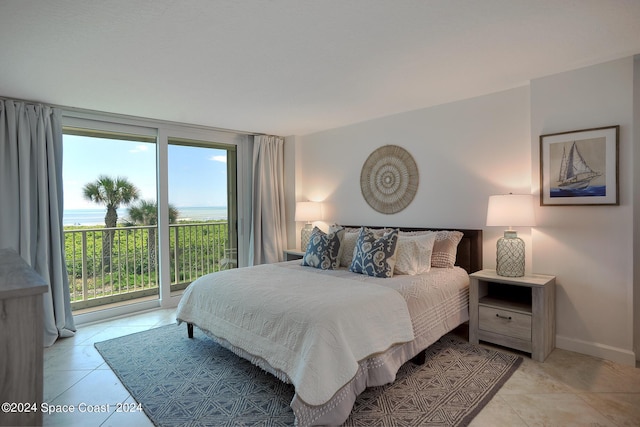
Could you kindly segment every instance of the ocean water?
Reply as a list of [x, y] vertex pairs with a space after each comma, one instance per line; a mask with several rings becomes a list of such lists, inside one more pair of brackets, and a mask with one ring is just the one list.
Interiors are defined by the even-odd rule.
[[[94, 225], [104, 225], [104, 219], [106, 212], [106, 208], [100, 209], [72, 209], [64, 210], [63, 217], [63, 226], [81, 225], [85, 226]], [[178, 221], [185, 220], [201, 221], [218, 220], [223, 220], [227, 219], [227, 206], [219, 207], [181, 207], [177, 208], [179, 214]], [[128, 217], [128, 208], [121, 208], [117, 210], [118, 214], [118, 221], [121, 222]]]
[[557, 188], [550, 188], [550, 198], [559, 197], [606, 197], [606, 185], [602, 186], [590, 186], [584, 189], [564, 190]]

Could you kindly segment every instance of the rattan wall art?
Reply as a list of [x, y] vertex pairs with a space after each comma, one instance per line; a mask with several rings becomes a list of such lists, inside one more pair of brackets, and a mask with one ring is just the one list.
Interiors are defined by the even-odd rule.
[[360, 177], [360, 184], [363, 197], [370, 206], [377, 211], [386, 214], [393, 214], [401, 211], [411, 203], [417, 191], [419, 180], [418, 168], [411, 154], [401, 147], [396, 145], [385, 145], [372, 152], [363, 165]]

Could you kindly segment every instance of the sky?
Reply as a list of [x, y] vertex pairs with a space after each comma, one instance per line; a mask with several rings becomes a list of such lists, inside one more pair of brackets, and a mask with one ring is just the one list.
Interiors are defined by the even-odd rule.
[[[126, 178], [140, 190], [141, 198], [156, 201], [156, 144], [71, 135], [64, 135], [63, 156], [64, 209], [98, 209], [103, 207], [83, 198], [82, 189], [84, 185], [95, 180], [101, 175]], [[168, 156], [169, 203], [176, 207], [203, 207], [227, 205], [226, 187], [227, 183], [226, 170], [226, 151], [219, 149], [173, 145], [169, 144]]]

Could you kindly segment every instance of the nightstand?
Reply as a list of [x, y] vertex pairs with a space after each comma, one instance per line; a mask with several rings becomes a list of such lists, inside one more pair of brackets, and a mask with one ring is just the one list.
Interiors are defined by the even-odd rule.
[[288, 249], [284, 251], [284, 255], [285, 261], [289, 261], [301, 259], [304, 257], [304, 252], [300, 251], [296, 249]]
[[506, 277], [497, 275], [495, 270], [481, 270], [470, 275], [469, 309], [470, 313], [469, 328], [469, 341], [474, 344], [484, 341], [530, 353], [533, 360], [543, 362], [555, 346], [555, 276], [541, 275], [534, 275], [519, 277]]

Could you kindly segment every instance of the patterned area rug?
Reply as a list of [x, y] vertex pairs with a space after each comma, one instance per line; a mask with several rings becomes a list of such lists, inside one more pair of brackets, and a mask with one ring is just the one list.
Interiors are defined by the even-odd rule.
[[[283, 383], [264, 371], [216, 344], [199, 330], [194, 327], [194, 339], [188, 339], [185, 325], [174, 324], [98, 343], [94, 345], [132, 395], [142, 406], [148, 417], [158, 426], [216, 426], [233, 425], [290, 426], [294, 424], [294, 415], [289, 406], [294, 393], [293, 386]], [[518, 367], [522, 361], [520, 357], [472, 345], [453, 334], [448, 334], [428, 349], [425, 365], [407, 363], [399, 371], [395, 383], [384, 386], [369, 388], [359, 396], [346, 426], [465, 426], [474, 418]]]

